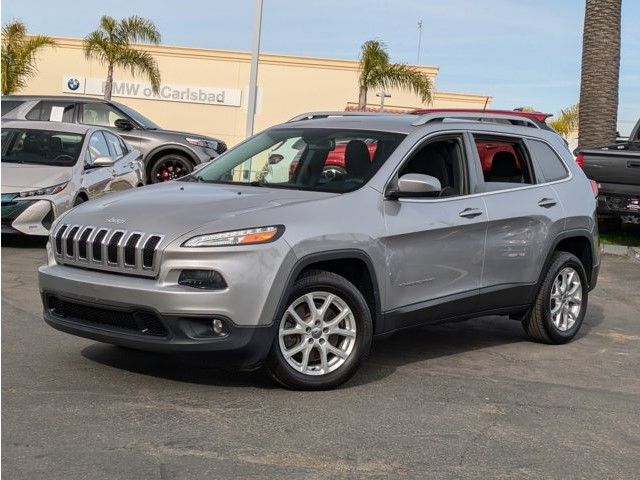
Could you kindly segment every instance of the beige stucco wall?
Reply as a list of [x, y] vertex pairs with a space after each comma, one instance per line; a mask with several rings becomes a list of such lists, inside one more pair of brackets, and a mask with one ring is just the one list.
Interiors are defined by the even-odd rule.
[[[157, 59], [164, 83], [242, 89], [242, 106], [211, 105], [130, 98], [114, 98], [141, 112], [165, 128], [205, 134], [220, 138], [233, 145], [245, 137], [247, 89], [250, 65], [250, 54], [243, 52], [164, 46], [145, 46]], [[261, 54], [258, 81], [259, 91], [255, 131], [283, 121], [299, 113], [315, 110], [344, 110], [349, 102], [357, 102], [357, 61], [283, 55]], [[93, 61], [87, 61], [83, 55], [81, 39], [55, 38], [58, 46], [41, 51], [37, 65], [39, 73], [21, 93], [62, 95], [62, 78], [67, 75], [106, 78], [106, 68]], [[432, 107], [484, 108], [492, 98], [486, 95], [441, 92], [436, 89]], [[392, 97], [385, 101], [390, 107], [401, 108], [423, 106], [416, 96], [406, 91], [390, 91]], [[113, 77], [117, 80], [130, 80], [134, 78], [128, 71], [117, 68]], [[431, 76], [435, 85], [438, 67], [420, 66], [422, 70]], [[371, 105], [380, 102], [374, 92], [370, 92], [368, 101]]]

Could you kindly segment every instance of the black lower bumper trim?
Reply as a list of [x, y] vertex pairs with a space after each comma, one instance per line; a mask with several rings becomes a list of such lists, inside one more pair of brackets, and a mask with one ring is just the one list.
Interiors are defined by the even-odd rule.
[[[226, 319], [224, 336], [203, 336], [201, 325], [205, 322], [210, 323], [212, 318], [224, 318], [216, 316], [185, 317], [170, 315], [162, 315], [145, 311], [145, 315], [155, 315], [155, 321], [160, 322], [164, 329], [164, 336], [150, 334], [142, 329], [131, 328], [131, 321], [140, 323], [139, 314], [140, 310], [123, 311], [120, 307], [82, 303], [82, 307], [74, 307], [73, 313], [83, 314], [85, 318], [78, 318], [68, 314], [64, 316], [51, 301], [52, 297], [64, 302], [78, 304], [43, 292], [44, 309], [43, 313], [44, 321], [55, 329], [74, 335], [106, 343], [142, 350], [160, 352], [206, 352], [219, 355], [220, 365], [241, 368], [252, 368], [261, 364], [266, 357], [271, 347], [275, 333], [275, 325], [250, 327], [239, 326]], [[92, 312], [98, 312], [99, 319], [86, 317]]]

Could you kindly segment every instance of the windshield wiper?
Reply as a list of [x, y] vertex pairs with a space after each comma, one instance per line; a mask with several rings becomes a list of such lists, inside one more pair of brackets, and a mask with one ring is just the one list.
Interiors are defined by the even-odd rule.
[[261, 187], [265, 186], [268, 182], [262, 181], [252, 181], [248, 183], [250, 186], [254, 186]]

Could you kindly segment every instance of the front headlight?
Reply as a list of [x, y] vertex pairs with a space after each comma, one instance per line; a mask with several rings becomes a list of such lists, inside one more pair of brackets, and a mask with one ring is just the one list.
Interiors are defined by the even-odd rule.
[[23, 198], [26, 197], [38, 196], [47, 195], [52, 195], [61, 192], [66, 186], [69, 182], [65, 182], [60, 184], [49, 187], [39, 189], [25, 192], [19, 192], [19, 196]]
[[218, 149], [219, 145], [217, 141], [208, 140], [200, 138], [186, 137], [185, 139], [188, 143], [205, 148], [216, 150]]
[[200, 235], [193, 237], [183, 243], [182, 247], [212, 247], [223, 246], [248, 245], [266, 243], [274, 241], [280, 237], [285, 229], [283, 225], [259, 227], [248, 229]]

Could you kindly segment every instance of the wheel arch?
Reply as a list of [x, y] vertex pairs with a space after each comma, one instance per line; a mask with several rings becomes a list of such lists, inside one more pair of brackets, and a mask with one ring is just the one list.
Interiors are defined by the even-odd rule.
[[539, 277], [538, 284], [539, 285], [547, 271], [552, 260], [553, 254], [558, 251], [563, 251], [574, 255], [582, 261], [588, 281], [591, 286], [593, 279], [594, 255], [592, 237], [592, 233], [587, 230], [577, 229], [563, 232], [556, 237], [548, 253], [542, 270]]
[[145, 163], [145, 171], [147, 178], [149, 178], [152, 167], [157, 160], [163, 156], [171, 154], [179, 155], [187, 158], [191, 162], [194, 167], [198, 164], [197, 156], [189, 148], [176, 144], [172, 144], [166, 145], [166, 144], [157, 147], [149, 152], [145, 157], [144, 161]]
[[283, 293], [279, 302], [278, 315], [284, 311], [291, 287], [301, 275], [310, 270], [323, 270], [338, 274], [353, 283], [363, 295], [369, 306], [372, 318], [374, 334], [378, 333], [383, 326], [381, 310], [381, 302], [380, 289], [375, 272], [374, 264], [371, 258], [366, 252], [356, 249], [346, 249], [313, 253], [300, 258], [294, 265], [290, 273]]

